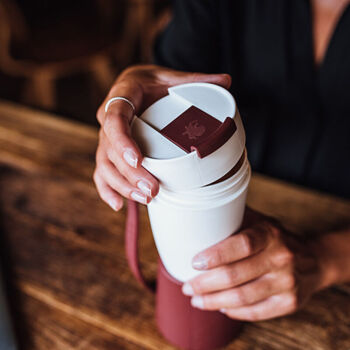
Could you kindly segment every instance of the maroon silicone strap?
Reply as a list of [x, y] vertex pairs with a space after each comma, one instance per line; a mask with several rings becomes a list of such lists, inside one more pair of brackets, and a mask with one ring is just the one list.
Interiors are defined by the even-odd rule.
[[146, 280], [142, 274], [139, 261], [138, 254], [138, 248], [139, 226], [139, 212], [138, 203], [132, 200], [128, 200], [126, 224], [125, 233], [125, 247], [128, 264], [134, 276], [141, 285], [145, 287], [149, 290], [153, 292], [155, 291], [154, 283], [146, 281]]
[[196, 146], [191, 146], [191, 151], [195, 150], [200, 158], [203, 158], [215, 151], [227, 142], [237, 129], [236, 125], [233, 119], [228, 116], [221, 125], [210, 137], [206, 138], [203, 142]]

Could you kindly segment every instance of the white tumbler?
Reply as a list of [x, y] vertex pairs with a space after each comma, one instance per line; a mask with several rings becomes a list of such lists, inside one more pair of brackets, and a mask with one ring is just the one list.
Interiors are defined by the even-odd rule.
[[[250, 168], [245, 149], [245, 134], [239, 113], [232, 95], [225, 89], [216, 85], [205, 83], [190, 83], [169, 88], [169, 94], [153, 104], [139, 117], [135, 117], [132, 124], [132, 132], [144, 155], [143, 166], [160, 181], [159, 193], [148, 206], [148, 212], [156, 246], [163, 264], [168, 273], [178, 281], [184, 282], [202, 272], [192, 269], [192, 258], [201, 251], [223, 240], [238, 230], [243, 219], [247, 190], [251, 175]], [[236, 167], [232, 175], [227, 175]]]

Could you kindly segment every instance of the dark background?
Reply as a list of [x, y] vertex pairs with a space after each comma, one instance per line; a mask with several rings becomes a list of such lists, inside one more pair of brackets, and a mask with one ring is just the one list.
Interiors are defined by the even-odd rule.
[[[108, 91], [109, 87], [118, 73], [130, 64], [152, 62], [152, 42], [157, 33], [166, 23], [170, 16], [169, 1], [165, 0], [12, 0], [0, 0], [0, 99], [8, 100], [56, 113], [63, 116], [91, 124], [97, 125], [95, 117], [96, 110]], [[91, 64], [92, 68], [86, 68], [86, 62], [94, 61], [97, 56], [96, 62]]]

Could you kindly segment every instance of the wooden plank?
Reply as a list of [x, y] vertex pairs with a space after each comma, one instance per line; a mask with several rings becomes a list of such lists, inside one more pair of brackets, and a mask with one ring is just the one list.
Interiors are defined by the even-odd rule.
[[[99, 349], [110, 349], [109, 339], [119, 339], [122, 345], [115, 348], [172, 349], [158, 334], [154, 320], [154, 298], [139, 287], [128, 270], [124, 255], [123, 229], [125, 221], [125, 211], [115, 213], [99, 200], [91, 180], [95, 147], [97, 143], [97, 133], [95, 129], [78, 125], [48, 115], [0, 103], [0, 162], [5, 165], [0, 171], [0, 205], [3, 225], [2, 250], [6, 246], [9, 262], [13, 269], [13, 282], [28, 303], [27, 308], [39, 314], [43, 326], [47, 317], [49, 335], [40, 339], [38, 322], [28, 317], [27, 323], [33, 338], [37, 338], [39, 344], [51, 344], [49, 349], [66, 349], [63, 344], [72, 344], [79, 338], [84, 349], [95, 349], [94, 344], [99, 344]], [[243, 334], [227, 349], [350, 349], [350, 312], [349, 295], [334, 288], [315, 295], [303, 310], [291, 316], [275, 320], [246, 325]], [[294, 186], [254, 174], [250, 188], [248, 202], [253, 207], [281, 219], [289, 228], [301, 233], [332, 229], [349, 221], [350, 203], [344, 200]], [[143, 208], [141, 225], [142, 237], [142, 260], [145, 274], [150, 277], [155, 276], [157, 258], [146, 213]], [[82, 338], [91, 337], [92, 332], [95, 336], [84, 345]], [[65, 338], [67, 331], [72, 333], [72, 338]]]
[[78, 178], [86, 181], [90, 181], [94, 165], [94, 154], [97, 144], [97, 130], [93, 128], [76, 123], [69, 122], [61, 118], [55, 118], [45, 113], [18, 106], [13, 104], [0, 102], [0, 158], [2, 163], [17, 168], [21, 168], [27, 171], [45, 172], [55, 175], [65, 174], [72, 178]]
[[20, 348], [31, 350], [46, 350], [50, 349], [79, 350], [116, 350], [142, 350], [143, 348], [121, 337], [117, 336], [101, 327], [93, 327], [90, 322], [85, 322], [75, 316], [60, 310], [56, 307], [32, 297], [28, 294], [20, 292], [20, 310], [18, 310], [17, 320], [19, 325], [28, 335], [22, 343]]
[[328, 194], [318, 192], [299, 186], [291, 185], [279, 180], [269, 178], [255, 173], [250, 184], [247, 202], [250, 206], [268, 215], [270, 215], [278, 219], [291, 230], [304, 233], [312, 233], [316, 234], [335, 229], [343, 228], [350, 224], [350, 202], [344, 199], [338, 198]]

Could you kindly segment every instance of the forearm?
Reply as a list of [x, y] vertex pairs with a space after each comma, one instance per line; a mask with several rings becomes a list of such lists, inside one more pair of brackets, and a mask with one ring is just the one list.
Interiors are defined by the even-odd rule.
[[350, 282], [350, 228], [340, 231], [328, 233], [317, 238], [311, 245], [314, 252], [318, 258], [322, 277], [319, 289], [323, 289], [334, 284]]

